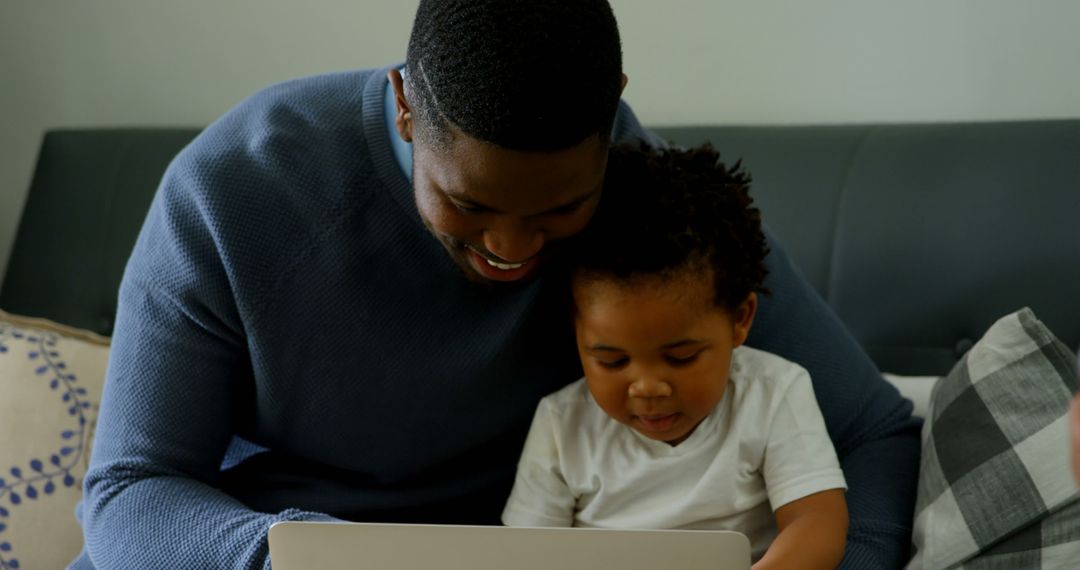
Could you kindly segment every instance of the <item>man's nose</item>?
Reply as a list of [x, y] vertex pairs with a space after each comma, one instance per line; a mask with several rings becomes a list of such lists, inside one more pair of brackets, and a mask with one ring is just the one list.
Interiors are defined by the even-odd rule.
[[519, 222], [512, 221], [498, 224], [484, 231], [484, 247], [491, 253], [505, 261], [513, 263], [522, 262], [536, 255], [544, 245], [544, 239], [543, 232]]

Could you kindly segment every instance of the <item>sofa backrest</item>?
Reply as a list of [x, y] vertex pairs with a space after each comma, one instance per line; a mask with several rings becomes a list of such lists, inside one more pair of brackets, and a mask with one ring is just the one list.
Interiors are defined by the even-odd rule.
[[173, 157], [197, 135], [199, 129], [85, 129], [49, 131], [45, 135], [0, 292], [0, 308], [12, 313], [45, 318], [108, 336], [112, 331], [119, 282], [134, 242], [164, 171]]
[[752, 191], [767, 225], [883, 371], [907, 374], [943, 374], [995, 320], [1026, 305], [1060, 338], [1074, 349], [1080, 341], [1080, 119], [963, 124], [926, 124], [811, 127], [695, 127], [654, 129], [662, 136], [685, 146], [711, 141], [725, 160], [741, 159], [753, 178]]
[[[966, 124], [886, 125], [807, 127], [679, 127], [654, 129], [663, 137], [685, 146], [710, 140], [727, 160], [741, 159], [753, 177], [752, 191], [770, 228], [822, 296], [833, 307], [883, 371], [907, 374], [942, 374], [1001, 316], [1027, 305], [1069, 346], [1080, 344], [1080, 339], [1080, 192], [1080, 120]], [[44, 318], [110, 335], [120, 277], [152, 196], [169, 161], [198, 133], [198, 129], [93, 129], [47, 132], [0, 295], [0, 309]]]

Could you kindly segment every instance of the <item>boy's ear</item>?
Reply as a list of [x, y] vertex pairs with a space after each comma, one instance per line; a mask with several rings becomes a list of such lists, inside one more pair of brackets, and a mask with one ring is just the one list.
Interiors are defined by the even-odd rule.
[[387, 76], [394, 93], [395, 107], [395, 123], [396, 129], [400, 137], [406, 142], [412, 142], [414, 125], [412, 112], [408, 102], [405, 96], [404, 89], [403, 79], [399, 70], [392, 69], [388, 72]]
[[757, 304], [757, 296], [755, 292], [751, 292], [747, 297], [736, 309], [733, 314], [734, 336], [734, 345], [737, 346], [744, 344], [748, 336], [756, 314]]

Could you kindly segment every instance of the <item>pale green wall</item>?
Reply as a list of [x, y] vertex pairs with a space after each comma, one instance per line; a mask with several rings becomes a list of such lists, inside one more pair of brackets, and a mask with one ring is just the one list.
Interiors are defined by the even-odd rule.
[[[625, 95], [646, 124], [731, 123], [830, 123], [882, 121], [937, 121], [1080, 117], [1080, 2], [1069, 0], [787, 0], [612, 0], [623, 34], [626, 69], [631, 79]], [[204, 125], [258, 87], [291, 77], [345, 68], [377, 66], [402, 59], [416, 0], [0, 0], [0, 268], [4, 267], [43, 130], [54, 127], [140, 125]]]

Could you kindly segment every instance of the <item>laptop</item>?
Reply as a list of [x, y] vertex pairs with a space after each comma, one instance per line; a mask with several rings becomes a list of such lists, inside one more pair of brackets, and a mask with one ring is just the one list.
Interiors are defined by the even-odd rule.
[[336, 570], [340, 569], [439, 570], [593, 570], [599, 568], [617, 568], [621, 570], [655, 570], [659, 568], [677, 568], [681, 570], [750, 570], [750, 542], [742, 533], [727, 531], [668, 530], [622, 530], [566, 528], [527, 528], [486, 526], [390, 524], [336, 522], [278, 522], [268, 530], [272, 570]]

